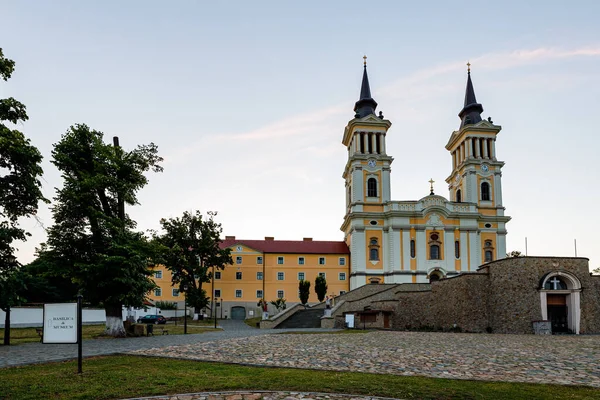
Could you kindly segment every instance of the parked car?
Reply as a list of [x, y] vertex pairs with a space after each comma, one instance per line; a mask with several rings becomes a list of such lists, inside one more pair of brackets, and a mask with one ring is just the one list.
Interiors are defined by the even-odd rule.
[[166, 318], [164, 316], [160, 315], [147, 315], [140, 318], [138, 318], [137, 322], [139, 323], [152, 324], [166, 324], [167, 322]]

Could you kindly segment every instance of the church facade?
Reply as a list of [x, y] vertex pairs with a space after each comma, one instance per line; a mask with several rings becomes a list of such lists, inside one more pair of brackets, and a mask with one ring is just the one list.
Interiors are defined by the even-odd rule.
[[392, 123], [376, 113], [377, 103], [371, 96], [365, 61], [360, 97], [354, 106], [355, 116], [345, 127], [342, 143], [347, 147], [348, 159], [343, 173], [346, 191], [345, 217], [341, 229], [352, 256], [350, 268], [350, 289], [371, 283], [424, 283], [476, 270], [481, 264], [506, 257], [506, 224], [510, 219], [504, 212], [501, 181], [503, 162], [496, 157], [495, 142], [502, 127], [482, 118], [483, 106], [477, 102], [469, 68], [463, 109], [459, 112], [460, 128], [452, 133], [446, 146], [452, 161], [452, 168], [446, 180], [450, 190], [450, 200], [435, 194], [432, 183], [430, 195], [418, 200], [392, 201], [390, 184], [391, 166], [394, 158], [387, 152], [386, 137]]

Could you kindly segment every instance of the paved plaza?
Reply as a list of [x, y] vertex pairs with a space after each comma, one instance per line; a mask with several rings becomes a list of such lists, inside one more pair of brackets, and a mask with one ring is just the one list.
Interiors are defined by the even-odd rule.
[[392, 332], [379, 331], [361, 334], [304, 334], [264, 335], [196, 343], [133, 351], [132, 354], [254, 365], [345, 371], [351, 371], [410, 376], [414, 375], [442, 378], [580, 385], [600, 387], [600, 336], [547, 336], [525, 335], [496, 335], [451, 333]]

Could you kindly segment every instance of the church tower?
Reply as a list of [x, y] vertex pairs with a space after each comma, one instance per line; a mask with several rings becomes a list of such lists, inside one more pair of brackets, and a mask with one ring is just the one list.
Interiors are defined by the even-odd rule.
[[365, 55], [360, 96], [354, 107], [355, 116], [345, 127], [342, 143], [347, 147], [348, 158], [343, 174], [346, 190], [346, 212], [342, 229], [345, 235], [345, 240], [351, 251], [351, 288], [366, 284], [367, 265], [382, 271], [383, 261], [380, 256], [380, 249], [383, 241], [382, 220], [377, 216], [383, 212], [383, 205], [391, 200], [390, 175], [393, 158], [387, 155], [385, 138], [391, 122], [385, 119], [381, 111], [376, 115], [377, 102], [372, 98], [368, 77]]
[[483, 111], [482, 105], [477, 102], [470, 72], [470, 63], [468, 69], [464, 106], [458, 115], [460, 119], [459, 130], [453, 132], [446, 146], [452, 157], [452, 172], [446, 180], [449, 186], [451, 202], [476, 204], [480, 215], [478, 231], [481, 237], [479, 241], [480, 252], [473, 252], [477, 259], [481, 258], [482, 263], [506, 257], [506, 234], [505, 223], [511, 219], [504, 216], [504, 208], [502, 202], [502, 189], [501, 182], [503, 162], [497, 159], [495, 143], [497, 136], [501, 129], [500, 125], [494, 125], [492, 119], [482, 120], [481, 115]]

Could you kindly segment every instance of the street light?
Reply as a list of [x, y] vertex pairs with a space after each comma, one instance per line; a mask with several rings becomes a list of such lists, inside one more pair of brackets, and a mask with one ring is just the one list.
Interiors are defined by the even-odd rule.
[[188, 286], [186, 285], [183, 286], [185, 296], [184, 297], [184, 334], [187, 334], [187, 292]]
[[217, 326], [217, 310], [216, 310], [218, 298], [215, 298], [214, 316], [214, 327], [216, 330]]

